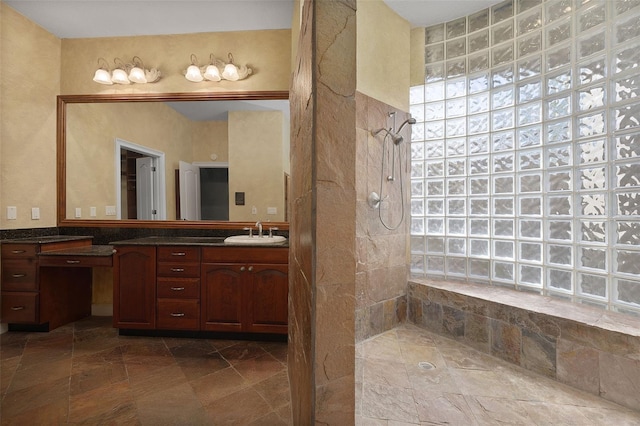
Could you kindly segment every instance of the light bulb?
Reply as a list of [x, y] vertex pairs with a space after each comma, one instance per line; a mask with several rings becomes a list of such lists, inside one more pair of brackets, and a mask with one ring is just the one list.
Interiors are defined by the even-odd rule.
[[190, 65], [187, 69], [185, 76], [186, 79], [193, 82], [199, 82], [203, 81], [203, 77], [201, 72], [198, 66], [194, 65]]
[[237, 68], [233, 63], [226, 64], [224, 70], [221, 76], [227, 80], [233, 81], [237, 81], [239, 79], [238, 70]]
[[221, 79], [220, 73], [218, 68], [217, 67], [217, 66], [210, 64], [212, 65], [208, 65], [204, 74], [204, 78], [211, 81], [220, 81]]
[[94, 81], [98, 83], [108, 85], [112, 85], [113, 83], [111, 79], [110, 73], [106, 70], [102, 69], [98, 69], [95, 73], [93, 78], [93, 82]]
[[133, 82], [136, 83], [147, 83], [147, 79], [146, 79], [144, 70], [142, 68], [138, 67], [133, 67], [129, 73], [128, 79]]
[[130, 80], [128, 78], [126, 71], [125, 71], [121, 69], [114, 69], [112, 73], [112, 80], [114, 83], [121, 84], [130, 84]]

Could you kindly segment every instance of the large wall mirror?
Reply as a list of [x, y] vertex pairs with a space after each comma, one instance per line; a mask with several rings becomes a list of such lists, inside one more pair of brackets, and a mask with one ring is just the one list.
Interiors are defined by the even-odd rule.
[[270, 222], [282, 229], [288, 229], [289, 145], [289, 130], [290, 126], [288, 92], [253, 92], [103, 95], [62, 95], [58, 97], [57, 160], [58, 226], [190, 228], [214, 228], [237, 229], [257, 221]]

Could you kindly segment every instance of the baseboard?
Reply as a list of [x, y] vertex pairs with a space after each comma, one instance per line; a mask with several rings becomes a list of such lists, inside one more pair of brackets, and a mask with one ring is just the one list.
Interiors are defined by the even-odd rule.
[[92, 304], [91, 311], [91, 315], [94, 316], [113, 316], [113, 305], [111, 304]]

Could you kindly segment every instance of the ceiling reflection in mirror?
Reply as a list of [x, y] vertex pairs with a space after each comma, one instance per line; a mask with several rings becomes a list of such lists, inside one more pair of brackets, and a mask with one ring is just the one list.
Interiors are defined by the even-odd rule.
[[268, 221], [283, 222], [287, 221], [286, 194], [289, 173], [289, 104], [287, 99], [244, 99], [240, 100], [204, 100], [200, 101], [67, 103], [65, 115], [65, 177], [64, 220], [128, 220], [189, 221], [196, 220], [242, 222]]

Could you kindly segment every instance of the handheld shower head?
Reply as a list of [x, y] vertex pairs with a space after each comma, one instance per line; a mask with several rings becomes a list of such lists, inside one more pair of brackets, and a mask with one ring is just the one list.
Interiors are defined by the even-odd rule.
[[410, 117], [407, 119], [402, 123], [397, 131], [398, 135], [406, 125], [409, 124], [411, 125], [416, 124], [416, 119], [412, 117]]

